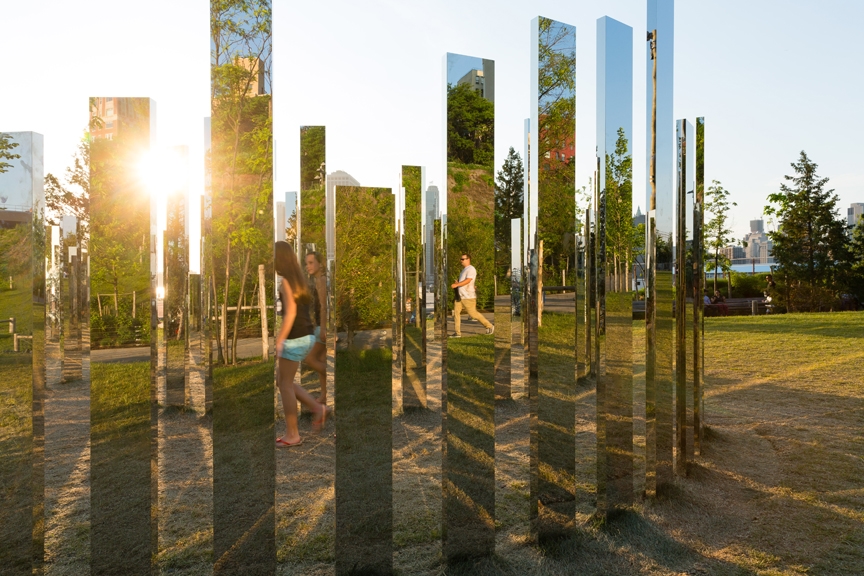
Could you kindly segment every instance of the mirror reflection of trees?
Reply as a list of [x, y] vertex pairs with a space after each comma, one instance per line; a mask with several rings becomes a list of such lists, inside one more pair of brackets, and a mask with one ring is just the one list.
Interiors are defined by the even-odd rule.
[[205, 316], [212, 319], [211, 334], [216, 343], [216, 359], [220, 365], [212, 367], [213, 425], [213, 545], [214, 573], [274, 573], [276, 560], [275, 531], [275, 481], [273, 364], [269, 360], [269, 341], [275, 321], [272, 308], [274, 289], [273, 154], [271, 69], [272, 63], [272, 13], [270, 0], [210, 0], [211, 134], [208, 168], [210, 178], [209, 219], [205, 219], [204, 271], [208, 275], [209, 309]]
[[634, 261], [644, 243], [639, 227], [633, 223], [632, 178], [632, 158], [624, 128], [618, 128], [614, 151], [605, 158], [606, 241], [607, 273], [613, 284], [606, 289], [611, 291], [630, 291]]
[[269, 0], [212, 0], [211, 5], [211, 147], [209, 163], [211, 177], [212, 233], [210, 240], [210, 268], [221, 324], [229, 322], [228, 307], [235, 307], [229, 323], [220, 331], [225, 336], [219, 340], [218, 353], [220, 362], [236, 364], [238, 338], [261, 336], [260, 310], [242, 312], [242, 305], [252, 306], [256, 302], [254, 295], [259, 288], [272, 295], [272, 274], [265, 274], [266, 286], [256, 287], [258, 264], [268, 263], [272, 258], [272, 101], [270, 92], [271, 80], [271, 8]]
[[337, 319], [337, 330], [347, 332], [347, 343], [350, 348], [354, 343], [355, 334], [362, 330], [372, 330], [389, 326], [392, 321], [393, 294], [389, 287], [392, 281], [394, 259], [392, 232], [381, 226], [380, 222], [393, 212], [393, 197], [390, 188], [353, 187], [337, 187], [341, 201], [336, 204], [336, 220], [340, 236], [353, 239], [337, 246], [336, 259], [337, 272], [334, 284]]
[[[97, 348], [145, 345], [150, 343], [150, 192], [143, 181], [141, 165], [150, 148], [150, 100], [146, 98], [91, 98], [89, 161], [90, 254], [91, 310], [91, 347]], [[116, 111], [115, 128], [101, 119], [108, 106]]]

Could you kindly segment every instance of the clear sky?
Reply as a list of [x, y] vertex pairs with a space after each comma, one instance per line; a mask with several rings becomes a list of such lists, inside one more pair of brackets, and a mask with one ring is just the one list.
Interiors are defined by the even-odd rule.
[[[538, 14], [577, 26], [577, 184], [586, 185], [594, 163], [596, 19], [606, 14], [634, 28], [634, 191], [644, 211], [645, 167], [645, 0], [536, 0], [532, 2], [504, 0], [358, 0], [305, 2], [274, 0], [274, 80], [277, 199], [299, 184], [299, 125], [327, 125], [328, 171], [345, 170], [365, 185], [396, 186], [400, 164], [426, 164], [428, 179], [438, 184], [443, 175], [443, 57], [450, 52], [496, 60], [496, 163], [499, 167], [510, 145], [522, 153], [523, 122], [529, 115], [529, 21]], [[768, 193], [776, 190], [803, 148], [840, 195], [842, 215], [850, 202], [864, 202], [864, 128], [861, 26], [864, 22], [864, 3], [859, 0], [729, 0], [710, 2], [678, 0], [676, 10], [675, 67], [675, 118], [706, 116], [706, 181], [720, 180], [737, 203], [733, 226], [738, 239], [747, 231], [749, 219], [760, 217]], [[151, 96], [157, 103], [159, 144], [188, 144], [192, 159], [202, 159], [203, 118], [209, 114], [209, 2], [150, 0], [133, 10], [124, 4], [79, 0], [2, 1], [3, 84], [0, 93], [0, 131], [36, 131], [45, 135], [46, 171], [62, 174], [86, 124], [87, 96]], [[202, 168], [195, 167], [192, 184], [200, 187]]]

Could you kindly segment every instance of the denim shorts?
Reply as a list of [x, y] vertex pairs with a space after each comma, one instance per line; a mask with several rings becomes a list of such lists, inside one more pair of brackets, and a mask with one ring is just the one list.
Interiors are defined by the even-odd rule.
[[321, 339], [320, 336], [321, 329], [319, 325], [314, 328], [314, 335], [317, 342], [324, 343]]
[[316, 338], [314, 334], [309, 335], [293, 339], [287, 339], [283, 341], [282, 349], [279, 356], [288, 360], [300, 362], [305, 359], [315, 344]]

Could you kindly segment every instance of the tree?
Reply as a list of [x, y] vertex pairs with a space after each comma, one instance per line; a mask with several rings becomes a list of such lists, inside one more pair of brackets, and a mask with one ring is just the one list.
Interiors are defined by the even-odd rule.
[[448, 85], [447, 104], [447, 128], [448, 162], [456, 162], [465, 164], [492, 165], [494, 158], [494, 104], [482, 96], [468, 84]]
[[607, 289], [624, 292], [629, 284], [629, 272], [634, 250], [635, 234], [633, 223], [632, 198], [632, 157], [628, 152], [628, 142], [623, 128], [619, 128], [614, 152], [605, 156], [605, 220], [607, 261], [611, 266], [611, 274], [614, 284]]
[[859, 218], [858, 222], [853, 228], [851, 232], [851, 237], [848, 254], [850, 263], [849, 272], [848, 288], [857, 298], [859, 302], [864, 302], [864, 218]]
[[765, 214], [775, 216], [778, 221], [778, 230], [768, 233], [773, 242], [773, 255], [789, 283], [806, 285], [808, 297], [803, 299], [797, 298], [794, 307], [811, 310], [824, 307], [824, 291], [832, 292], [838, 290], [835, 281], [843, 274], [838, 265], [847, 261], [847, 239], [843, 222], [838, 218], [836, 206], [839, 199], [832, 189], [826, 189], [829, 178], [820, 178], [817, 174], [818, 165], [809, 159], [805, 152], [801, 151], [798, 161], [791, 164], [795, 174], [785, 176], [785, 180], [792, 185], [782, 183], [778, 193], [769, 194]]
[[[246, 288], [252, 262], [269, 262], [272, 254], [272, 223], [265, 215], [272, 213], [272, 108], [269, 90], [272, 55], [271, 5], [269, 0], [211, 0], [211, 150], [209, 159], [212, 187], [212, 232], [207, 247], [213, 283], [211, 289], [215, 295], [220, 291], [215, 273], [217, 265], [224, 270], [221, 291], [221, 314], [216, 315], [227, 321], [228, 300], [237, 302], [230, 348], [227, 341], [218, 340], [218, 360], [236, 362], [236, 352], [243, 298], [251, 299], [251, 291]], [[238, 275], [232, 259], [234, 249], [240, 250], [242, 264]], [[223, 346], [232, 354], [228, 357], [223, 356]], [[232, 289], [232, 281], [239, 285], [239, 290]]]
[[45, 177], [46, 222], [58, 226], [63, 215], [71, 215], [76, 217], [80, 226], [85, 226], [89, 209], [90, 167], [90, 140], [85, 136], [81, 141], [77, 150], [73, 157], [72, 165], [66, 168], [65, 178], [63, 182], [50, 172]]
[[495, 250], [500, 259], [496, 263], [496, 273], [500, 279], [505, 277], [510, 267], [511, 227], [511, 219], [522, 217], [524, 208], [524, 170], [521, 157], [511, 146], [501, 169], [497, 173], [495, 187]]
[[[726, 273], [730, 268], [728, 258], [719, 251], [730, 243], [732, 231], [727, 225], [729, 218], [729, 210], [731, 206], [737, 206], [736, 202], [729, 202], [730, 193], [717, 180], [713, 180], [712, 185], [708, 188], [705, 203], [705, 211], [710, 213], [711, 217], [704, 226], [703, 231], [704, 236], [703, 241], [705, 247], [714, 252], [713, 260], [714, 280], [714, 291], [717, 291], [717, 270], [721, 269]], [[705, 267], [711, 267], [710, 261]]]
[[12, 160], [20, 158], [20, 155], [12, 153], [11, 150], [19, 146], [18, 142], [11, 142], [12, 138], [10, 134], [0, 133], [0, 173], [5, 173], [13, 166], [3, 160]]

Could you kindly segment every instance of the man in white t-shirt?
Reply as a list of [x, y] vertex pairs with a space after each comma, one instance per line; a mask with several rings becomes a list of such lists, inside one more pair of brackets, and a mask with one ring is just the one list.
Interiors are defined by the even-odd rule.
[[452, 284], [451, 288], [457, 289], [458, 297], [454, 303], [454, 315], [455, 333], [453, 337], [461, 337], [461, 314], [463, 307], [470, 317], [480, 322], [486, 329], [486, 334], [492, 334], [495, 327], [476, 310], [476, 298], [475, 281], [477, 276], [477, 272], [470, 262], [470, 257], [467, 253], [463, 253], [460, 258], [463, 269], [457, 282]]

